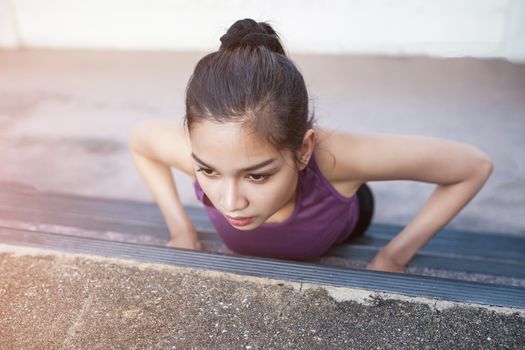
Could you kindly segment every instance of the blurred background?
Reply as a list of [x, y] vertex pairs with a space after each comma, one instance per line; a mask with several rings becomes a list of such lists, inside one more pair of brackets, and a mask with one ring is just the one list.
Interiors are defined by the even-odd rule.
[[[134, 167], [127, 145], [128, 134], [133, 125], [145, 119], [160, 118], [182, 121], [184, 114], [184, 90], [194, 67], [202, 56], [219, 48], [221, 35], [238, 19], [249, 18], [270, 23], [280, 35], [288, 54], [304, 75], [319, 125], [348, 132], [390, 133], [439, 137], [475, 145], [491, 156], [495, 165], [494, 173], [483, 189], [447, 227], [525, 234], [525, 0], [381, 0], [283, 1], [93, 0], [0, 0], [0, 184], [4, 190], [24, 185], [40, 190], [100, 197], [154, 201]], [[436, 185], [406, 181], [370, 182], [376, 197], [375, 222], [406, 224], [412, 219]], [[189, 177], [172, 170], [183, 204], [198, 206]]]

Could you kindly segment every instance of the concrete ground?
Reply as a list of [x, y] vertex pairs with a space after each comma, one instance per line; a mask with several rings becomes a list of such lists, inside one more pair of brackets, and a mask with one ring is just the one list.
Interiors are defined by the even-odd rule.
[[0, 348], [6, 349], [313, 349], [521, 349], [525, 344], [525, 313], [502, 308], [490, 308], [439, 301], [384, 295], [346, 288], [322, 288], [312, 285], [210, 272], [199, 270], [74, 254], [66, 254], [32, 248], [24, 248], [0, 244], [0, 269], [3, 275], [0, 290]]
[[[132, 126], [143, 119], [158, 118], [181, 120], [184, 113], [184, 89], [195, 64], [204, 53], [90, 51], [21, 50], [0, 52], [0, 181], [17, 181], [40, 189], [114, 198], [125, 198], [152, 201], [152, 197], [141, 181], [128, 152], [127, 137]], [[448, 227], [490, 231], [501, 231], [525, 235], [525, 152], [525, 65], [513, 64], [499, 60], [405, 58], [292, 55], [307, 82], [313, 106], [320, 125], [345, 131], [411, 134], [439, 137], [477, 145], [493, 159], [496, 169], [484, 188], [451, 223]], [[387, 223], [406, 224], [413, 218], [433, 189], [434, 185], [407, 181], [371, 182], [377, 205], [374, 221]], [[189, 178], [184, 174], [173, 171], [183, 204], [198, 205]]]

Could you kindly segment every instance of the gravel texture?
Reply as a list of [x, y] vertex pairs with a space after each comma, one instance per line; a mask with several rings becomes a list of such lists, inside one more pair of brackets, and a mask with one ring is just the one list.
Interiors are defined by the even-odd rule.
[[281, 349], [427, 349], [444, 348], [467, 349], [517, 349], [525, 347], [525, 313], [501, 312], [481, 307], [462, 306], [440, 309], [426, 303], [382, 298], [371, 294], [365, 302], [335, 300], [324, 288], [295, 288], [284, 281], [279, 283], [254, 282], [244, 278], [230, 279], [225, 275], [209, 276], [196, 270], [178, 268], [173, 266], [139, 263], [122, 260], [71, 254], [33, 255], [15, 255], [11, 253], [0, 253], [0, 269], [2, 276], [0, 295], [0, 349]]

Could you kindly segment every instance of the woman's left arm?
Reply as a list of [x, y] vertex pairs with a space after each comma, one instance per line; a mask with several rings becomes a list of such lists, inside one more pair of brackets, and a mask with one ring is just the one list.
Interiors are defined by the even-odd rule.
[[362, 181], [411, 180], [437, 184], [436, 188], [412, 221], [377, 254], [366, 268], [370, 269], [401, 272], [416, 253], [442, 228], [457, 215], [480, 190], [493, 172], [493, 163], [487, 155], [475, 146], [448, 140], [430, 137], [381, 134], [339, 134], [331, 140], [330, 150], [336, 153], [337, 165], [335, 171], [341, 178], [350, 173], [353, 181], [358, 179]]
[[463, 207], [478, 193], [489, 177], [492, 171], [492, 163], [486, 162], [480, 162], [471, 166], [480, 168], [471, 175], [458, 183], [448, 184], [439, 184], [412, 221], [379, 252], [367, 266], [368, 269], [397, 272], [403, 272], [406, 265], [419, 250], [442, 228], [458, 214]]

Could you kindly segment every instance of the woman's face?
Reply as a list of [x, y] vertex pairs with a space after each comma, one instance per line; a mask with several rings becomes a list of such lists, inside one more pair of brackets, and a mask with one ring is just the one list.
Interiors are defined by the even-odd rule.
[[275, 213], [295, 200], [295, 191], [298, 179], [298, 170], [291, 152], [287, 150], [279, 152], [264, 140], [245, 131], [239, 123], [231, 123], [221, 124], [210, 121], [200, 121], [192, 126], [190, 137], [195, 175], [204, 192], [216, 209], [225, 216], [232, 217], [251, 218], [246, 220], [228, 221], [236, 228], [242, 230], [249, 230], [257, 227], [262, 224]]

